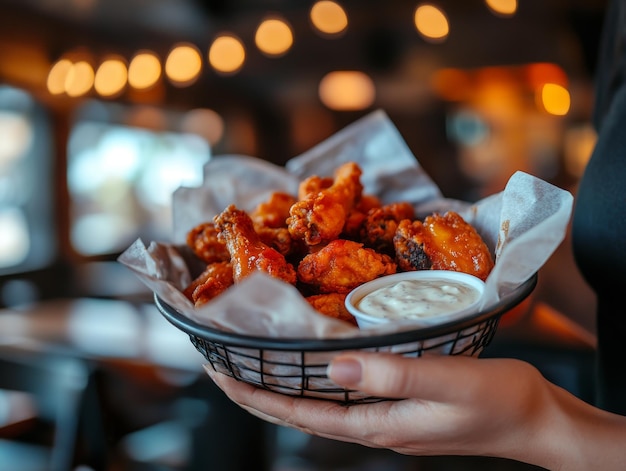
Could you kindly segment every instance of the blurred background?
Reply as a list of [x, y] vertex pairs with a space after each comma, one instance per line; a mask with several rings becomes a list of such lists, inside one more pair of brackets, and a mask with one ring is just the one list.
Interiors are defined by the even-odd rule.
[[[43, 469], [41, 463], [55, 463], [57, 469], [269, 469], [273, 470], [528, 469], [496, 460], [409, 459], [308, 438], [254, 421], [224, 399], [204, 377], [200, 357], [183, 334], [163, 322], [151, 303], [151, 293], [116, 259], [135, 239], [167, 241], [171, 234], [171, 194], [178, 187], [200, 184], [203, 164], [217, 154], [247, 154], [281, 165], [363, 116], [381, 108], [395, 124], [412, 151], [446, 196], [471, 202], [503, 189], [512, 173], [521, 169], [574, 193], [597, 137], [591, 123], [596, 56], [606, 2], [597, 0], [555, 0], [520, 2], [513, 0], [347, 0], [339, 2], [319, 0], [0, 0], [0, 359], [0, 469]], [[577, 272], [568, 236], [539, 274], [539, 285], [527, 303], [505, 317], [488, 355], [518, 356], [534, 363], [549, 377], [583, 398], [591, 398], [592, 357], [595, 339], [593, 294]], [[36, 393], [49, 390], [59, 381], [61, 410], [45, 415], [59, 403], [36, 406]], [[41, 455], [12, 446], [19, 440], [42, 451]]]

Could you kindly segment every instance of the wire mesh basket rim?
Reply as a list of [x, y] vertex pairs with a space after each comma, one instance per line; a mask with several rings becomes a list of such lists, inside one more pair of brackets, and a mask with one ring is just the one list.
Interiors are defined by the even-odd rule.
[[529, 296], [536, 286], [538, 276], [536, 272], [523, 283], [502, 298], [496, 304], [469, 317], [459, 321], [454, 321], [444, 324], [379, 335], [339, 338], [320, 339], [316, 338], [276, 338], [253, 336], [225, 331], [210, 327], [196, 322], [167, 303], [155, 293], [154, 298], [155, 304], [160, 313], [173, 325], [187, 334], [201, 338], [207, 341], [235, 347], [278, 350], [283, 351], [329, 351], [353, 349], [372, 348], [428, 339], [451, 334], [502, 315], [516, 306]]

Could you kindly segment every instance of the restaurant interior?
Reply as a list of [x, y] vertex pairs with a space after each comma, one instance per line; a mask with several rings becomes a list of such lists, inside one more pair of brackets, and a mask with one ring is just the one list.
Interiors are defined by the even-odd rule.
[[[168, 323], [155, 307], [152, 291], [117, 259], [134, 241], [168, 241], [172, 234], [172, 196], [176, 188], [201, 184], [204, 165], [215, 156], [248, 155], [281, 166], [371, 112], [382, 109], [397, 128], [411, 152], [447, 198], [473, 202], [502, 191], [511, 175], [520, 169], [574, 194], [597, 138], [592, 123], [594, 73], [606, 1], [596, 0], [550, 0], [530, 2], [511, 0], [265, 0], [0, 0], [0, 470], [79, 470], [354, 471], [521, 470], [537, 468], [509, 460], [475, 457], [411, 457], [313, 437], [260, 421], [242, 410], [219, 392], [202, 369], [205, 361], [184, 333]], [[594, 295], [576, 269], [569, 233], [539, 271], [536, 289], [523, 303], [501, 317], [498, 331], [482, 355], [519, 358], [531, 362], [549, 379], [592, 403], [595, 341]]]

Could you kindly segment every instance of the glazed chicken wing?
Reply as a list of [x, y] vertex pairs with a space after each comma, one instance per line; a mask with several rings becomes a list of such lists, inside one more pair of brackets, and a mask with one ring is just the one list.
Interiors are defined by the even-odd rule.
[[225, 243], [230, 255], [233, 268], [233, 276], [235, 283], [240, 281], [255, 271], [263, 271], [274, 277], [281, 279], [288, 283], [295, 284], [296, 280], [296, 272], [294, 266], [287, 262], [284, 256], [275, 249], [264, 243], [254, 229], [254, 224], [248, 213], [235, 207], [235, 205], [230, 205], [220, 214], [213, 219], [219, 231], [219, 237]]
[[206, 269], [185, 289], [184, 294], [193, 302], [196, 307], [200, 306], [208, 302], [220, 294], [234, 284], [232, 263], [228, 262], [216, 262], [207, 265]]
[[457, 213], [450, 211], [443, 215], [434, 214], [425, 218], [424, 222], [404, 220], [400, 222], [394, 239], [395, 252], [399, 270], [406, 271], [429, 269], [451, 270], [468, 273], [485, 280], [489, 274], [494, 264], [490, 251], [476, 230]]
[[325, 188], [320, 184], [322, 188], [318, 191], [303, 192], [305, 197], [294, 204], [290, 210], [290, 216], [287, 221], [290, 232], [294, 238], [303, 240], [309, 245], [323, 244], [337, 238], [341, 233], [350, 212], [361, 196], [363, 188], [360, 179], [362, 171], [356, 163], [350, 162], [339, 167], [335, 173], [335, 177], [331, 186]]
[[320, 293], [347, 293], [354, 288], [359, 285], [383, 275], [396, 273], [396, 265], [392, 258], [384, 254], [380, 254], [358, 242], [341, 239], [335, 239], [318, 251], [305, 256], [298, 266], [298, 280], [303, 283], [312, 287]]

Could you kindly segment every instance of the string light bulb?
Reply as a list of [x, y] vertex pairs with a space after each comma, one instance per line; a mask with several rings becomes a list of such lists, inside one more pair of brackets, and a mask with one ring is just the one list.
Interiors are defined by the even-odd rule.
[[310, 10], [309, 17], [312, 24], [316, 31], [326, 35], [338, 35], [342, 33], [347, 29], [348, 23], [348, 18], [346, 12], [340, 4], [334, 1], [326, 0], [321, 0], [314, 3]]
[[517, 0], [485, 0], [487, 7], [494, 13], [500, 16], [507, 17], [513, 16], [517, 10], [518, 4]]
[[254, 40], [256, 45], [261, 52], [270, 57], [278, 57], [282, 56], [290, 49], [293, 44], [293, 33], [289, 24], [281, 18], [277, 17], [270, 17], [261, 22], [256, 31]]
[[59, 95], [65, 93], [65, 84], [68, 73], [72, 66], [72, 62], [68, 59], [63, 58], [57, 61], [51, 68], [48, 74], [47, 81], [47, 90], [53, 95]]
[[120, 94], [126, 85], [128, 76], [126, 64], [120, 57], [109, 57], [100, 64], [95, 73], [94, 86], [95, 91], [101, 96], [106, 97], [114, 97]]
[[189, 43], [177, 43], [171, 50], [165, 62], [165, 73], [172, 83], [179, 86], [186, 86], [192, 84], [199, 77], [202, 67], [202, 59], [197, 47]]
[[91, 65], [85, 61], [78, 61], [70, 67], [67, 73], [65, 81], [65, 90], [68, 96], [75, 97], [81, 96], [87, 93], [93, 87], [94, 79], [94, 71]]
[[419, 34], [426, 40], [430, 42], [442, 42], [447, 38], [450, 29], [447, 17], [443, 11], [435, 5], [429, 4], [421, 4], [416, 8], [414, 16], [414, 24]]
[[131, 59], [128, 69], [128, 82], [131, 87], [141, 90], [150, 88], [155, 85], [161, 76], [162, 71], [160, 61], [156, 54], [150, 51], [140, 51]]
[[243, 66], [246, 56], [246, 52], [242, 41], [234, 35], [226, 33], [215, 38], [209, 49], [208, 56], [209, 64], [218, 72], [224, 74], [233, 74], [239, 71]]

